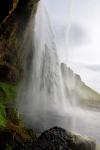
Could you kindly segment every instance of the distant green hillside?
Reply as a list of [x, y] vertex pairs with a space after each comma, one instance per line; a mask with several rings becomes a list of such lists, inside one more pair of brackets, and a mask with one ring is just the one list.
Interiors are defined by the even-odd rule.
[[89, 87], [82, 81], [80, 76], [76, 74], [68, 67], [63, 63], [61, 65], [61, 70], [63, 78], [63, 81], [64, 83], [66, 96], [70, 101], [72, 105], [81, 105], [83, 107], [90, 107], [99, 108], [100, 106], [100, 94], [98, 93], [94, 90]]

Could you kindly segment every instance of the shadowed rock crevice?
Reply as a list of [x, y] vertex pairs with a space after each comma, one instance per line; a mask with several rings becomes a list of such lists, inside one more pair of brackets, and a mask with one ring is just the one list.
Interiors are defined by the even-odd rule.
[[9, 11], [12, 9], [13, 5], [13, 0], [1, 0], [0, 3], [0, 22], [2, 22], [3, 21], [5, 17], [9, 15]]

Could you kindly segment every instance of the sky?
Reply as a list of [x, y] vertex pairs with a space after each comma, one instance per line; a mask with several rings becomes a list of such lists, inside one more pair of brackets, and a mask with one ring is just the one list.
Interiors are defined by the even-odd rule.
[[100, 0], [43, 0], [46, 6], [50, 16], [52, 25], [55, 33], [55, 36], [57, 45], [57, 49], [60, 61], [65, 63], [72, 68], [75, 72], [79, 74], [84, 82], [89, 86], [96, 90], [96, 91], [100, 93], [100, 42]]

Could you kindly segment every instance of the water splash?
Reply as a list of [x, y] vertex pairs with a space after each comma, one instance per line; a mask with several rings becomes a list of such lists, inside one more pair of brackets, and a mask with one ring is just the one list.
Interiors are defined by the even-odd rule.
[[29, 72], [26, 68], [26, 74], [22, 86], [22, 88], [19, 94], [18, 99], [21, 100], [19, 108], [21, 112], [25, 115], [29, 115], [29, 117], [32, 116], [31, 120], [39, 120], [40, 118], [41, 117], [46, 120], [46, 114], [49, 113], [59, 114], [62, 111], [66, 110], [70, 104], [65, 95], [64, 86], [61, 73], [59, 60], [57, 54], [55, 40], [54, 36], [50, 22], [48, 13], [47, 13], [46, 9], [40, 1], [38, 7], [37, 12], [35, 18], [35, 24], [33, 21], [32, 27], [34, 23], [32, 38], [32, 50], [33, 56], [30, 64], [26, 64], [28, 65], [26, 66], [31, 65], [31, 68]]
[[[31, 27], [33, 28], [31, 44], [31, 53], [29, 53], [29, 57], [26, 64], [26, 70], [24, 79], [18, 96], [19, 105], [18, 106], [19, 110], [23, 115], [25, 119], [26, 125], [30, 126], [39, 131], [39, 130], [42, 131], [53, 126], [60, 126], [83, 134], [90, 135], [97, 138], [99, 142], [100, 136], [97, 134], [99, 130], [99, 126], [98, 125], [100, 121], [99, 112], [94, 113], [89, 111], [85, 111], [81, 109], [71, 106], [75, 106], [77, 105], [77, 101], [72, 93], [72, 88], [76, 86], [78, 84], [76, 83], [75, 82], [75, 77], [73, 73], [72, 77], [68, 75], [69, 73], [65, 74], [62, 74], [60, 65], [56, 50], [56, 46], [52, 29], [49, 18], [49, 16], [46, 10], [41, 1], [38, 6], [37, 12], [35, 18], [35, 23], [32, 19], [31, 22]], [[69, 90], [72, 95], [67, 94]], [[88, 125], [90, 126], [91, 124], [91, 128], [88, 129]], [[66, 81], [66, 74], [68, 78]], [[67, 92], [66, 89], [68, 89], [68, 90]]]

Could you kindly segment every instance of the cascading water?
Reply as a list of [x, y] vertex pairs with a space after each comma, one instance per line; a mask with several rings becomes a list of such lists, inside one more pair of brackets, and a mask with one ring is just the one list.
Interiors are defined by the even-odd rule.
[[[60, 67], [60, 65], [57, 54], [55, 41], [53, 33], [48, 14], [46, 10], [41, 1], [38, 6], [37, 12], [35, 18], [35, 22], [31, 25], [33, 26], [32, 41], [33, 46], [32, 47], [32, 51], [33, 55], [31, 63], [31, 71], [26, 70], [26, 74], [23, 82], [21, 91], [20, 91], [18, 99], [20, 100], [21, 98], [20, 106], [19, 108], [23, 114], [29, 117], [32, 116], [33, 122], [35, 121], [39, 121], [41, 117], [42, 119], [46, 120], [48, 115], [52, 113], [56, 115], [57, 115], [63, 110], [70, 105], [68, 99], [66, 102], [66, 99], [63, 85], [61, 72]], [[45, 126], [46, 122], [45, 124], [42, 126]], [[26, 78], [31, 78], [29, 79]]]
[[[36, 90], [38, 93], [37, 102], [38, 100], [38, 105], [36, 105], [36, 107], [39, 106], [39, 105], [42, 106], [42, 104], [45, 110], [47, 105], [47, 109], [57, 109], [65, 105], [64, 103], [65, 101], [64, 92], [62, 91], [60, 71], [60, 66], [57, 55], [55, 42], [54, 37], [50, 23], [48, 14], [46, 10], [42, 4], [42, 2], [40, 2], [37, 12], [35, 20], [35, 25], [33, 33], [34, 52], [33, 67], [32, 73], [33, 85], [35, 82], [35, 86], [32, 88], [36, 88], [32, 91]], [[37, 93], [35, 91], [35, 98], [37, 95]], [[43, 98], [42, 99], [42, 100], [39, 99]], [[36, 104], [36, 99], [35, 102]], [[35, 89], [37, 88], [37, 90]], [[37, 87], [36, 86], [37, 84]], [[40, 110], [40, 107], [39, 108]]]
[[[39, 131], [41, 131], [50, 127], [55, 126], [59, 126], [84, 134], [95, 137], [99, 140], [99, 136], [97, 135], [99, 128], [99, 120], [100, 122], [99, 114], [98, 112], [94, 113], [87, 111], [86, 112], [80, 109], [76, 108], [74, 109], [71, 105], [77, 105], [77, 100], [75, 99], [75, 95], [69, 93], [67, 92], [72, 90], [71, 88], [75, 87], [77, 83], [75, 85], [74, 75], [72, 76], [72, 80], [70, 80], [71, 76], [67, 73], [63, 74], [62, 73], [59, 61], [56, 50], [56, 46], [54, 37], [53, 33], [48, 14], [46, 10], [41, 1], [38, 6], [37, 12], [35, 17], [35, 21], [31, 19], [31, 27], [33, 28], [31, 44], [32, 44], [31, 53], [26, 64], [26, 70], [24, 79], [18, 96], [19, 104], [18, 106], [19, 110], [23, 115], [25, 119], [26, 124], [30, 126]], [[92, 122], [92, 118], [96, 120], [96, 123]], [[88, 129], [88, 125], [90, 126], [91, 124], [91, 128]], [[67, 81], [65, 76], [67, 76], [68, 80]], [[65, 90], [68, 88], [68, 91]], [[68, 82], [69, 79], [69, 84]], [[87, 119], [86, 117], [87, 114]]]

